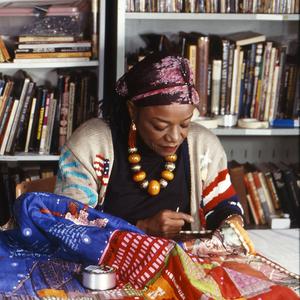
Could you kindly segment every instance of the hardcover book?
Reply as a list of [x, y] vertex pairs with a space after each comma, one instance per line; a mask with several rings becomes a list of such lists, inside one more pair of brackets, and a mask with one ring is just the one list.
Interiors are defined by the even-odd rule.
[[266, 41], [266, 36], [263, 34], [251, 31], [241, 31], [243, 32], [238, 32], [225, 35], [226, 38], [234, 42], [237, 46], [241, 46], [248, 45], [255, 43], [264, 42]]

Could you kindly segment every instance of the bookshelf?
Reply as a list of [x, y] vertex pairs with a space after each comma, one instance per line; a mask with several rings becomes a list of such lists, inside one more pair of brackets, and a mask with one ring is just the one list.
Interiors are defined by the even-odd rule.
[[[79, 70], [83, 72], [88, 71], [92, 72], [95, 76], [94, 84], [97, 90], [95, 97], [99, 108], [99, 101], [102, 101], [104, 92], [104, 60], [105, 38], [105, 24], [106, 0], [89, 0], [90, 5], [86, 6], [90, 8], [82, 13], [81, 8], [78, 9], [78, 14], [76, 14], [74, 8], [80, 2], [71, 0], [47, 1], [22, 1], [6, 1], [0, 0], [0, 14], [2, 9], [10, 6], [19, 8], [32, 9], [35, 5], [39, 6], [44, 5], [51, 5], [71, 7], [70, 15], [65, 12], [60, 16], [65, 21], [65, 16], [69, 17], [74, 15], [74, 19], [80, 22], [80, 28], [85, 28], [88, 32], [84, 34], [84, 40], [87, 37], [92, 42], [92, 32], [96, 29], [98, 36], [95, 48], [97, 49], [97, 56], [90, 57], [90, 60], [82, 61], [70, 61], [64, 60], [49, 62], [35, 62], [34, 59], [28, 59], [28, 62], [13, 62], [13, 59], [9, 62], [0, 63], [0, 74], [11, 76], [19, 70], [24, 70], [32, 79], [38, 85], [44, 85], [45, 83], [53, 88], [57, 85], [58, 79], [58, 73], [64, 70], [72, 72]], [[30, 23], [35, 21], [36, 14], [34, 13], [27, 16], [21, 13], [13, 17], [1, 15], [0, 20], [0, 36], [4, 37], [9, 41], [10, 53], [11, 55], [16, 45], [19, 28], [25, 28]], [[15, 152], [14, 155], [0, 155], [0, 163], [9, 163], [13, 161], [57, 161], [60, 156], [51, 154], [43, 154], [19, 152]], [[84, 20], [93, 20], [89, 26], [84, 26]], [[97, 7], [96, 14], [96, 18], [92, 11], [93, 7]], [[73, 110], [76, 112], [76, 108]]]
[[[115, 49], [115, 73], [111, 78], [111, 88], [113, 88], [113, 82], [124, 73], [126, 64], [125, 57], [128, 53], [135, 53], [140, 47], [144, 47], [145, 43], [141, 36], [142, 34], [151, 33], [164, 34], [171, 37], [181, 31], [186, 32], [200, 32], [204, 34], [217, 34], [224, 35], [239, 31], [246, 31], [250, 30], [264, 34], [267, 38], [277, 36], [281, 36], [297, 38], [299, 33], [299, 29], [298, 25], [300, 18], [299, 14], [257, 14], [241, 13], [237, 14], [231, 13], [186, 13], [126, 12], [126, 1], [112, 1], [111, 13], [111, 17], [114, 21], [116, 35], [114, 37], [116, 42]], [[299, 144], [299, 129], [257, 129], [223, 128], [212, 129], [219, 137], [224, 147], [229, 159], [234, 159], [241, 162], [258, 162], [266, 160], [294, 162], [298, 162]]]

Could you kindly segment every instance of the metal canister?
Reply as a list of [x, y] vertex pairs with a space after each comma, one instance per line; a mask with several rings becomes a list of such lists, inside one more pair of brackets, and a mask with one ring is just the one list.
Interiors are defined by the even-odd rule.
[[114, 268], [109, 266], [103, 265], [90, 265], [86, 267], [85, 267], [82, 272], [82, 283], [84, 287], [94, 290], [105, 290], [114, 288], [116, 285], [116, 273]]

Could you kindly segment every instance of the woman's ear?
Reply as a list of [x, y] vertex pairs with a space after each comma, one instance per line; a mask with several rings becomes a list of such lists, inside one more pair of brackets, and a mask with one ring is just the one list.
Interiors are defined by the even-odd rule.
[[133, 103], [132, 101], [128, 100], [127, 102], [127, 106], [130, 118], [131, 118], [131, 120], [135, 121], [136, 117], [136, 107]]

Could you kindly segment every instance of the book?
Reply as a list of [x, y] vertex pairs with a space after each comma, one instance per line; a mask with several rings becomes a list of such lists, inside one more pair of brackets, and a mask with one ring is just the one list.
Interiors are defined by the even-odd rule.
[[251, 45], [249, 44], [264, 42], [266, 41], [266, 36], [263, 34], [251, 31], [243, 31], [241, 32], [237, 32], [225, 35], [226, 38], [234, 42], [238, 46]]
[[227, 96], [227, 82], [228, 74], [229, 54], [229, 50], [230, 44], [229, 40], [225, 39], [222, 39], [222, 60], [221, 79], [221, 85], [220, 104], [220, 115], [225, 115], [226, 111], [227, 103], [226, 104]]
[[212, 86], [211, 105], [211, 113], [214, 115], [218, 115], [219, 113], [220, 98], [221, 86], [221, 74], [222, 60], [220, 60], [214, 59], [212, 63]]
[[1, 145], [0, 151], [0, 155], [4, 155], [5, 153], [6, 148], [9, 137], [11, 133], [12, 126], [15, 118], [19, 103], [19, 100], [17, 99], [15, 99], [13, 103], [13, 104], [10, 115], [9, 114], [9, 119], [6, 127], [5, 132]]
[[268, 165], [268, 167], [272, 173], [274, 180], [274, 181], [279, 198], [281, 211], [284, 213], [288, 213], [290, 216], [292, 223], [295, 223], [296, 217], [295, 215], [296, 211], [294, 210], [294, 206], [291, 201], [290, 199], [290, 195], [283, 171], [274, 163], [269, 162], [267, 165]]
[[31, 60], [27, 58], [21, 59], [22, 58], [18, 59], [15, 58], [13, 61], [15, 63], [24, 63], [28, 64], [37, 63], [54, 63], [53, 66], [54, 68], [55, 64], [54, 66], [55, 63], [64, 62], [64, 63], [69, 62], [86, 62], [90, 60], [90, 58], [88, 57], [67, 57], [65, 58], [35, 58], [34, 61]]
[[258, 193], [255, 183], [252, 171], [250, 170], [253, 170], [253, 167], [250, 168], [248, 163], [243, 166], [245, 167], [245, 171], [244, 180], [247, 190], [248, 193], [253, 203], [254, 208], [259, 221], [259, 224], [266, 224], [266, 218]]
[[[57, 100], [56, 106], [56, 110], [54, 120], [53, 130], [51, 147], [50, 150], [51, 153], [59, 153], [59, 137], [60, 119], [60, 115], [62, 100], [63, 96], [64, 86], [65, 76], [62, 74], [58, 74], [57, 86], [56, 86], [54, 98]], [[80, 107], [78, 107], [78, 114], [80, 110]]]
[[[57, 101], [54, 97], [51, 101], [50, 105], [49, 114], [49, 123], [48, 128], [45, 145], [45, 153], [48, 154], [50, 153], [51, 143], [53, 136], [53, 130], [55, 115], [56, 111]], [[43, 179], [43, 176], [42, 177]]]
[[48, 98], [48, 90], [45, 88], [43, 88], [41, 98], [41, 102], [38, 115], [39, 116], [38, 121], [36, 136], [36, 150], [39, 151], [40, 147], [41, 140], [43, 128], [44, 118], [46, 106], [46, 102]]
[[53, 97], [53, 93], [49, 92], [48, 92], [46, 97], [44, 113], [41, 130], [40, 145], [39, 150], [39, 154], [46, 154], [45, 152], [46, 138], [48, 130], [48, 125], [49, 117], [48, 119], [49, 113], [49, 108]]
[[33, 97], [31, 105], [29, 118], [27, 131], [25, 144], [24, 151], [25, 153], [29, 152], [29, 144], [31, 135], [33, 128], [34, 114], [35, 114], [37, 99], [36, 97]]
[[[15, 115], [13, 124], [11, 130], [8, 142], [7, 141], [6, 152], [8, 153], [12, 153], [13, 147], [14, 146], [17, 133], [19, 126], [19, 124], [23, 107], [27, 92], [30, 81], [30, 79], [26, 77], [25, 78], [16, 78], [15, 83], [16, 98], [19, 100], [19, 103], [17, 111]], [[22, 73], [15, 75], [18, 77], [19, 75], [22, 77], [27, 75], [26, 73], [20, 72]]]
[[60, 48], [53, 48], [47, 47], [49, 48], [27, 49], [16, 49], [14, 53], [17, 54], [21, 54], [26, 53], [24, 54], [31, 53], [60, 53], [79, 52], [84, 52], [91, 51], [91, 48], [89, 47], [78, 47]]
[[249, 206], [253, 220], [255, 225], [259, 225], [260, 224], [259, 217], [256, 210], [254, 203], [251, 197], [250, 198], [250, 194], [246, 194], [246, 198], [249, 205]]
[[91, 57], [91, 51], [85, 51], [81, 52], [51, 52], [27, 53], [15, 53], [15, 58], [18, 59], [31, 59], [50, 58], [59, 58], [86, 57]]
[[66, 139], [69, 139], [73, 131], [73, 123], [74, 117], [73, 119], [74, 114], [75, 96], [75, 91], [76, 87], [75, 83], [72, 78], [69, 87], [69, 95], [68, 108], [68, 112], [67, 116], [68, 116], [67, 126], [67, 130]]
[[260, 164], [255, 164], [256, 167], [259, 172], [262, 173], [262, 174], [264, 178], [263, 182], [264, 181], [267, 187], [269, 193], [268, 193], [271, 199], [272, 205], [269, 206], [273, 206], [273, 209], [271, 209], [273, 215], [274, 213], [274, 211], [279, 211], [280, 209], [280, 202], [278, 194], [275, 186], [274, 179], [271, 172], [269, 167], [267, 163], [258, 163]]
[[71, 48], [69, 49], [76, 48], [90, 48], [91, 46], [91, 42], [89, 41], [77, 41], [75, 42], [62, 42], [56, 43], [52, 42], [46, 43], [19, 43], [17, 46], [18, 49], [24, 49], [22, 50], [33, 49], [52, 49]]
[[59, 148], [60, 148], [65, 144], [67, 137], [68, 119], [68, 115], [69, 95], [69, 89], [70, 79], [70, 75], [66, 75], [65, 78], [64, 83], [64, 87], [61, 105], [60, 112], [59, 132]]
[[289, 229], [291, 225], [291, 220], [289, 216], [289, 214], [283, 214], [279, 215], [271, 215], [268, 223], [269, 223], [271, 229]]
[[0, 37], [0, 51], [2, 54], [4, 62], [9, 62], [11, 58], [9, 53], [1, 36]]
[[18, 42], [20, 43], [39, 42], [43, 43], [46, 42], [73, 42], [75, 41], [75, 37], [73, 36], [58, 36], [60, 35], [54, 36], [45, 36], [29, 35], [25, 35], [23, 36], [19, 36], [18, 38]]
[[282, 171], [283, 177], [284, 180], [287, 188], [289, 202], [288, 205], [290, 209], [290, 214], [292, 226], [296, 226], [299, 227], [300, 223], [300, 189], [298, 185], [297, 184], [297, 180], [295, 175], [292, 169], [287, 165], [281, 162], [277, 163], [276, 162], [277, 167]]
[[253, 171], [252, 173], [254, 182], [258, 196], [260, 201], [261, 207], [262, 207], [266, 222], [269, 222], [270, 217], [271, 213], [270, 208], [268, 204], [267, 198], [265, 192], [263, 188], [262, 183], [259, 176], [259, 172], [257, 171]]
[[36, 88], [35, 99], [36, 97], [36, 102], [35, 109], [33, 114], [32, 129], [30, 135], [29, 142], [28, 151], [37, 152], [38, 150], [39, 144], [39, 140], [37, 139], [37, 135], [39, 122], [39, 118], [40, 110], [42, 103], [43, 88], [44, 87], [40, 86]]
[[26, 135], [29, 118], [31, 105], [31, 102], [34, 94], [35, 84], [34, 82], [30, 82], [28, 86], [28, 88], [23, 107], [21, 112], [19, 124], [16, 136], [14, 145], [12, 148], [11, 152], [13, 153], [15, 149], [18, 150], [24, 150]]
[[247, 195], [247, 193], [243, 178], [244, 176], [245, 171], [243, 165], [238, 163], [235, 161], [229, 161], [228, 164], [229, 173], [231, 178], [231, 181], [234, 187], [239, 198], [239, 199], [244, 211], [244, 216], [245, 224], [249, 225], [250, 223], [250, 219], [248, 203], [246, 195]]
[[270, 121], [270, 126], [276, 128], [299, 128], [299, 119], [288, 119], [290, 118], [283, 119], [277, 118]]
[[207, 102], [208, 80], [208, 75], [207, 71], [208, 69], [209, 47], [209, 38], [208, 36], [200, 35], [198, 38], [197, 43], [196, 76], [196, 89], [199, 95], [199, 98], [200, 102], [197, 106], [200, 113], [200, 116], [205, 116], [207, 113]]

